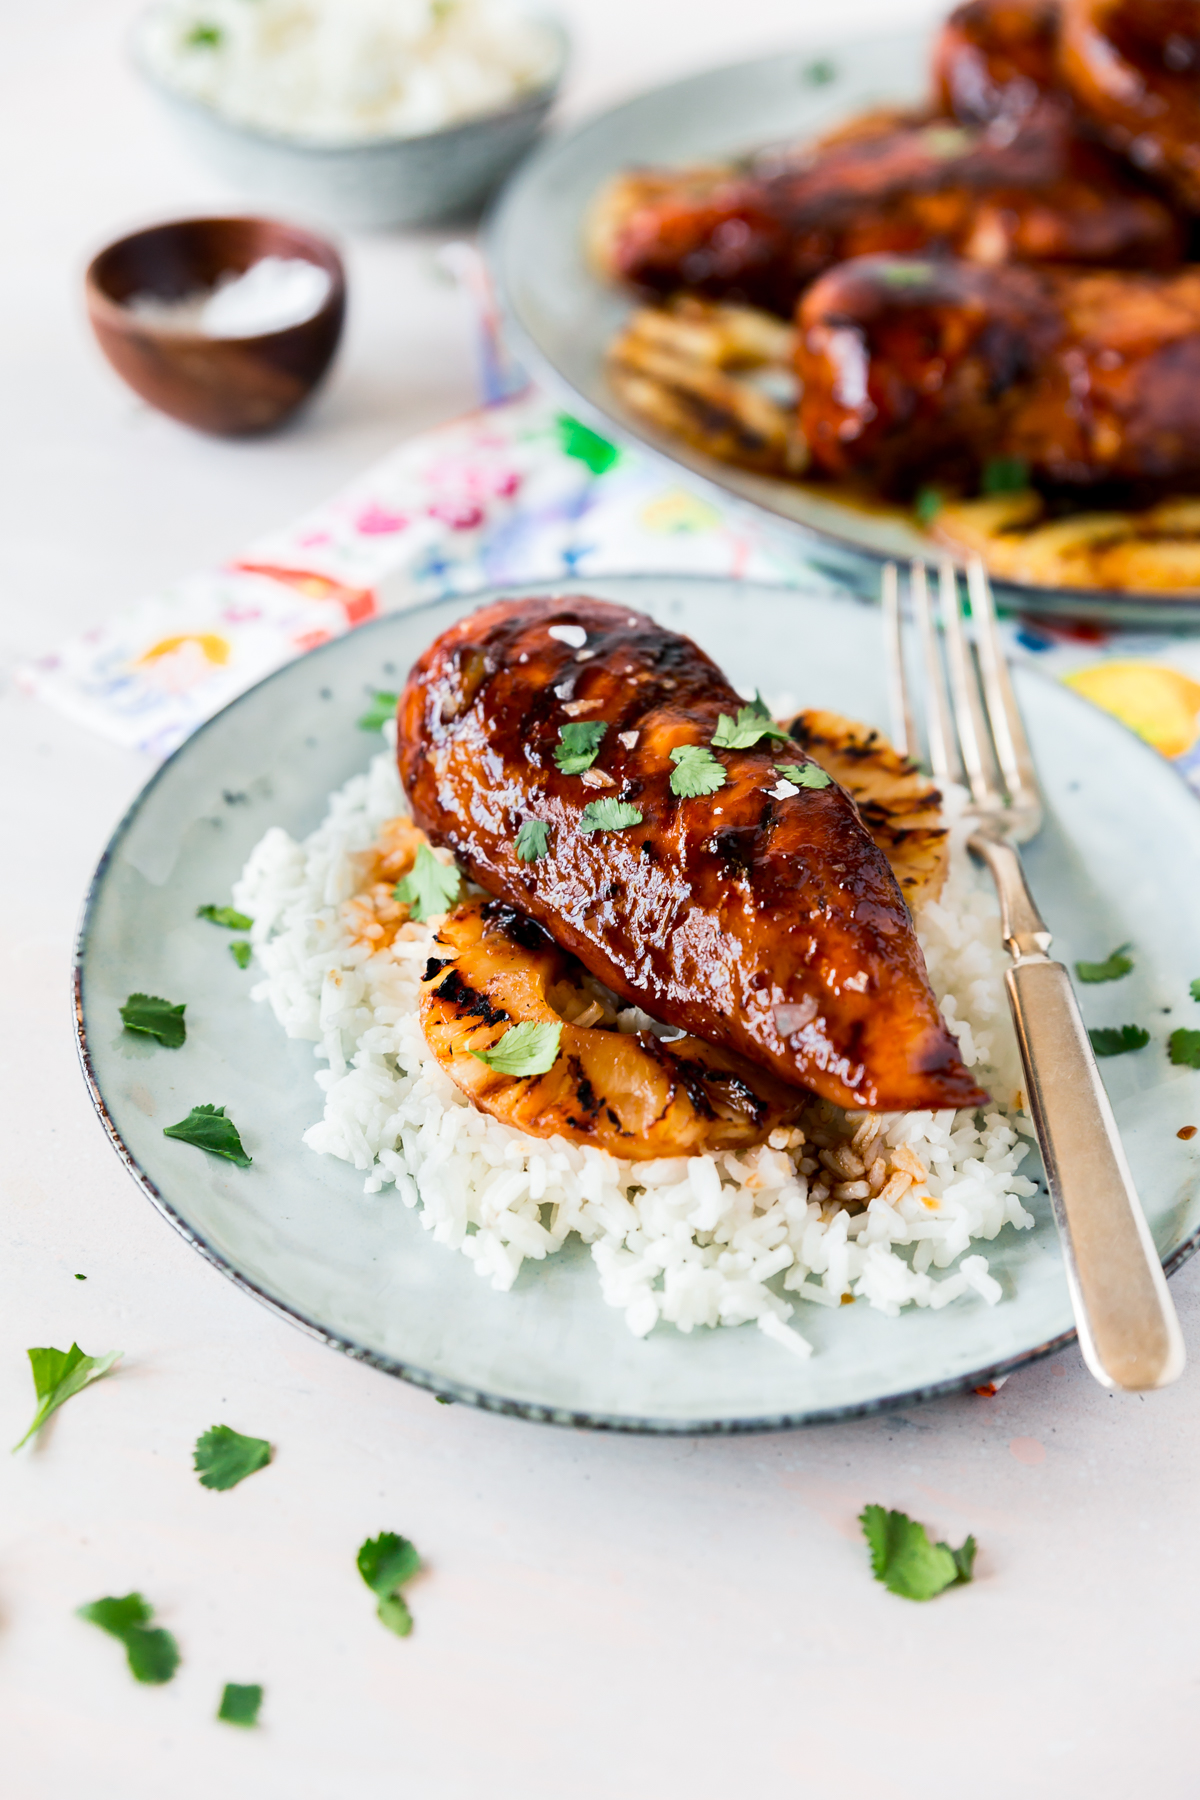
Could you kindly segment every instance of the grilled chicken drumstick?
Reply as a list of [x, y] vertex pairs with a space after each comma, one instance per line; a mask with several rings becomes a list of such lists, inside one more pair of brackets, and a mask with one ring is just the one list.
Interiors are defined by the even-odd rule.
[[800, 309], [797, 358], [804, 389], [799, 421], [815, 461], [834, 476], [868, 475], [883, 491], [904, 496], [922, 481], [943, 478], [974, 492], [984, 464], [996, 457], [1018, 458], [1043, 482], [1081, 488], [1116, 479], [1152, 487], [1200, 479], [1200, 268], [1169, 275], [982, 267], [963, 262], [875, 257], [844, 264], [811, 288]]
[[[611, 990], [670, 1024], [732, 1051], [842, 1106], [890, 1110], [971, 1106], [983, 1100], [937, 1010], [909, 913], [890, 869], [840, 787], [784, 783], [776, 764], [809, 765], [804, 750], [778, 734], [712, 753], [727, 774], [719, 791], [683, 799], [671, 791], [672, 750], [711, 747], [723, 714], [743, 741], [770, 723], [751, 714], [717, 667], [690, 641], [625, 608], [586, 598], [499, 601], [445, 631], [413, 668], [399, 706], [399, 769], [417, 822], [491, 894], [531, 916]], [[562, 729], [583, 722], [604, 727], [594, 759], [569, 753]], [[544, 826], [544, 853], [522, 861], [517, 834], [532, 821]]]
[[1135, 163], [1164, 180], [1191, 212], [1200, 211], [1200, 0], [1064, 0], [1060, 63], [1064, 75], [1079, 104]]
[[1013, 128], [1039, 106], [1049, 102], [1069, 109], [1071, 104], [1058, 72], [1058, 56], [1061, 10], [1058, 0], [967, 0], [950, 14], [938, 35], [933, 54], [934, 91], [945, 112], [967, 124], [984, 126], [1003, 121]]

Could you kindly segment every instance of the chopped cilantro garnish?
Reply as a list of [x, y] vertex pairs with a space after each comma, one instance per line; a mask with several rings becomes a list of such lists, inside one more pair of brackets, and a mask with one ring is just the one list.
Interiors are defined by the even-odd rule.
[[206, 920], [224, 928], [236, 931], [249, 931], [255, 922], [249, 917], [228, 906], [218, 906], [209, 904], [201, 906], [197, 909], [197, 917]]
[[544, 1074], [552, 1067], [558, 1056], [562, 1033], [562, 1024], [527, 1021], [511, 1027], [491, 1049], [473, 1054], [495, 1072], [513, 1076], [530, 1076]]
[[515, 849], [517, 858], [524, 862], [534, 862], [546, 856], [548, 852], [548, 827], [544, 821], [530, 819], [522, 822], [517, 833]]
[[106, 1597], [77, 1609], [77, 1616], [96, 1625], [121, 1641], [125, 1647], [129, 1667], [136, 1681], [160, 1685], [170, 1680], [178, 1667], [180, 1656], [174, 1637], [163, 1628], [149, 1626], [154, 1611], [137, 1591], [122, 1597]]
[[607, 798], [587, 804], [584, 808], [579, 821], [579, 830], [587, 835], [596, 831], [621, 830], [642, 823], [643, 815], [638, 809], [631, 805], [612, 798]]
[[1023, 491], [1029, 487], [1029, 466], [1025, 459], [1015, 456], [999, 456], [990, 459], [985, 463], [981, 478], [981, 492], [985, 495], [997, 495]]
[[554, 758], [560, 772], [568, 775], [581, 773], [591, 767], [595, 761], [602, 740], [608, 728], [604, 721], [572, 721], [559, 729], [560, 743], [554, 747]]
[[1125, 954], [1131, 946], [1127, 943], [1117, 948], [1102, 962], [1077, 961], [1074, 966], [1077, 978], [1085, 984], [1096, 984], [1118, 980], [1131, 972], [1134, 966], [1133, 960]]
[[375, 1539], [364, 1542], [357, 1555], [357, 1566], [364, 1582], [378, 1597], [377, 1615], [384, 1624], [397, 1635], [405, 1637], [411, 1633], [413, 1626], [412, 1616], [398, 1589], [418, 1573], [421, 1567], [420, 1556], [410, 1541], [394, 1533], [382, 1533]]
[[735, 722], [723, 713], [719, 715], [718, 725], [711, 741], [716, 748], [745, 749], [753, 747], [765, 736], [787, 742], [788, 733], [774, 724], [760, 695], [756, 694], [753, 702], [740, 708]]
[[925, 526], [929, 526], [937, 516], [945, 504], [945, 496], [937, 487], [925, 485], [918, 489], [913, 502], [913, 509], [920, 523]]
[[1113, 1056], [1141, 1049], [1150, 1042], [1150, 1033], [1143, 1028], [1130, 1023], [1117, 1028], [1100, 1028], [1090, 1029], [1088, 1034], [1094, 1053], [1100, 1057]]
[[232, 1121], [225, 1116], [225, 1108], [206, 1104], [193, 1108], [186, 1119], [163, 1130], [165, 1135], [231, 1161], [241, 1168], [250, 1168], [252, 1160], [245, 1152], [238, 1132]]
[[826, 59], [819, 59], [805, 66], [802, 72], [802, 78], [811, 85], [816, 86], [827, 85], [836, 79], [837, 69], [834, 63]]
[[[100, 1378], [109, 1371], [123, 1353], [117, 1350], [97, 1357], [85, 1355], [76, 1342], [65, 1352], [52, 1347], [28, 1348], [27, 1353], [31, 1367], [38, 1406], [29, 1428], [13, 1449], [18, 1450], [36, 1433], [55, 1410], [89, 1383]], [[87, 1279], [77, 1275], [75, 1279]]]
[[258, 1684], [246, 1684], [226, 1683], [216, 1717], [221, 1721], [248, 1728], [256, 1726], [263, 1697], [263, 1687]]
[[727, 770], [706, 746], [688, 744], [676, 747], [669, 754], [675, 766], [670, 776], [670, 790], [677, 796], [686, 798], [703, 796], [717, 792], [727, 781]]
[[969, 1535], [957, 1551], [942, 1542], [931, 1544], [924, 1527], [900, 1511], [888, 1511], [877, 1505], [867, 1505], [858, 1518], [870, 1550], [873, 1575], [893, 1593], [917, 1601], [929, 1600], [949, 1587], [971, 1581], [976, 1550], [975, 1538]]
[[776, 764], [776, 769], [787, 780], [802, 788], [820, 790], [832, 785], [832, 778], [815, 763], [803, 764]]
[[357, 725], [360, 730], [371, 732], [379, 731], [395, 714], [399, 696], [395, 692], [381, 691], [374, 691], [368, 710], [357, 720]]
[[881, 278], [888, 287], [899, 289], [911, 287], [923, 286], [934, 278], [937, 266], [927, 262], [892, 261], [882, 265], [879, 272]]
[[235, 940], [229, 944], [230, 952], [239, 969], [244, 970], [248, 968], [253, 954], [251, 944], [245, 940]]
[[394, 888], [394, 898], [407, 906], [414, 921], [424, 921], [431, 917], [445, 913], [457, 900], [461, 887], [461, 877], [456, 865], [442, 863], [427, 844], [422, 843], [418, 849], [412, 869]]
[[1189, 990], [1190, 996], [1196, 1001], [1200, 1002], [1200, 977], [1190, 983]]
[[119, 1009], [125, 1029], [153, 1036], [165, 1047], [176, 1048], [182, 1046], [186, 1039], [185, 1004], [174, 1005], [169, 1000], [134, 992]]
[[219, 26], [208, 23], [197, 23], [186, 36], [185, 43], [190, 47], [216, 48], [222, 43], [223, 34]]
[[1168, 1043], [1168, 1055], [1172, 1064], [1200, 1070], [1200, 1030], [1177, 1029], [1170, 1036]]
[[271, 1459], [271, 1445], [267, 1440], [246, 1436], [225, 1425], [212, 1426], [198, 1438], [194, 1447], [194, 1468], [202, 1485], [212, 1490], [225, 1491], [234, 1487], [250, 1475], [267, 1466]]

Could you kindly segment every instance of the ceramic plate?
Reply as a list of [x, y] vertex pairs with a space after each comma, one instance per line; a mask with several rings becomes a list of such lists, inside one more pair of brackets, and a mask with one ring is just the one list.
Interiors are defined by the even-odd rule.
[[[600, 430], [634, 441], [688, 469], [701, 483], [802, 532], [843, 575], [867, 592], [878, 586], [878, 559], [930, 554], [929, 540], [903, 518], [889, 512], [870, 513], [803, 485], [723, 464], [650, 427], [623, 406], [608, 384], [604, 365], [608, 348], [634, 303], [591, 271], [583, 254], [581, 222], [607, 179], [629, 167], [719, 161], [775, 143], [806, 138], [872, 106], [920, 104], [928, 94], [929, 34], [909, 32], [861, 39], [716, 69], [648, 92], [545, 144], [521, 168], [497, 204], [489, 234], [490, 258], [511, 344], [528, 371], [568, 398], [572, 408]], [[1162, 623], [1200, 617], [1200, 598], [1044, 588], [998, 582], [1000, 598], [1027, 610]]]
[[[452, 1397], [541, 1419], [634, 1430], [696, 1432], [775, 1427], [858, 1413], [973, 1384], [1066, 1341], [1072, 1329], [1065, 1279], [1044, 1192], [1031, 1201], [1036, 1229], [1003, 1233], [986, 1251], [1006, 1297], [994, 1308], [974, 1299], [889, 1320], [862, 1303], [832, 1311], [801, 1302], [801, 1326], [817, 1353], [800, 1363], [752, 1327], [630, 1336], [619, 1312], [605, 1306], [585, 1247], [524, 1267], [511, 1294], [495, 1294], [461, 1255], [437, 1244], [390, 1191], [365, 1197], [359, 1173], [303, 1148], [300, 1135], [321, 1113], [311, 1044], [287, 1040], [227, 952], [228, 935], [195, 918], [198, 904], [225, 901], [250, 849], [272, 823], [303, 836], [323, 818], [327, 793], [362, 768], [381, 743], [355, 727], [368, 690], [398, 687], [414, 659], [451, 621], [480, 604], [477, 595], [386, 617], [308, 655], [244, 695], [189, 739], [153, 778], [112, 838], [86, 900], [76, 970], [80, 1049], [97, 1108], [118, 1150], [151, 1200], [197, 1249], [247, 1290], [338, 1348]], [[1064, 688], [1017, 671], [1018, 687], [1048, 798], [1048, 825], [1027, 856], [1031, 880], [1063, 958], [1096, 957], [1131, 939], [1137, 970], [1119, 984], [1082, 990], [1089, 1024], [1145, 1023], [1154, 1035], [1150, 1047], [1102, 1065], [1159, 1250], [1170, 1267], [1183, 1260], [1200, 1234], [1200, 1150], [1176, 1138], [1178, 1127], [1200, 1121], [1200, 1075], [1168, 1064], [1163, 1042], [1177, 1024], [1200, 1024], [1187, 984], [1200, 973], [1200, 918], [1177, 897], [1200, 890], [1200, 808], [1170, 767], [1123, 728]], [[854, 601], [807, 598], [791, 590], [688, 578], [641, 577], [594, 581], [588, 591], [646, 611], [698, 640], [741, 686], [788, 687], [799, 705], [824, 705], [881, 725], [887, 719], [878, 612]], [[243, 1171], [162, 1135], [196, 1103], [228, 1104], [254, 1161]], [[122, 1030], [118, 1009], [133, 990], [187, 1001], [188, 1043], [174, 1053]]]

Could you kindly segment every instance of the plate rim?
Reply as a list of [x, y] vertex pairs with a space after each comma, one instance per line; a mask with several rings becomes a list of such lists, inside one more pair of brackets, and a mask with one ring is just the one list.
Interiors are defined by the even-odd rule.
[[[682, 458], [638, 423], [580, 391], [544, 350], [523, 321], [507, 278], [506, 242], [510, 219], [543, 168], [553, 168], [560, 154], [600, 128], [660, 96], [703, 84], [715, 76], [733, 75], [777, 65], [782, 55], [815, 60], [853, 53], [860, 40], [853, 36], [804, 43], [740, 61], [714, 64], [681, 77], [654, 84], [563, 129], [548, 133], [522, 162], [485, 212], [481, 240], [505, 334], [522, 369], [585, 415], [585, 422], [600, 427], [702, 486], [709, 497], [814, 546], [824, 545], [879, 567], [898, 558], [892, 553], [844, 536], [832, 528], [799, 521], [725, 485], [717, 475]], [[1018, 610], [1064, 616], [1096, 617], [1098, 609], [1119, 623], [1167, 626], [1200, 621], [1200, 591], [1189, 593], [1093, 588], [1048, 588], [993, 575], [993, 588]], [[881, 34], [879, 41], [910, 44], [929, 39], [930, 31], [918, 27]], [[968, 559], [965, 552], [958, 556], [930, 540], [929, 560], [945, 555], [962, 566]]]
[[[650, 1437], [731, 1436], [792, 1430], [878, 1415], [975, 1389], [1067, 1347], [1078, 1335], [1073, 1327], [1040, 1344], [958, 1376], [866, 1400], [832, 1406], [744, 1418], [683, 1419], [545, 1406], [440, 1377], [408, 1360], [371, 1349], [275, 1296], [238, 1268], [182, 1215], [125, 1143], [108, 1108], [93, 1064], [84, 1014], [83, 998], [90, 934], [105, 881], [123, 843], [157, 785], [202, 736], [263, 689], [303, 663], [311, 663], [345, 641], [429, 613], [451, 601], [488, 605], [492, 600], [571, 585], [555, 580], [489, 586], [463, 594], [450, 593], [374, 618], [276, 668], [237, 695], [192, 731], [149, 776], [115, 824], [88, 882], [80, 909], [71, 959], [72, 1028], [77, 1056], [92, 1107], [121, 1163], [155, 1209], [210, 1266], [273, 1313], [331, 1349], [434, 1394], [485, 1411], [537, 1423]], [[596, 577], [606, 583], [659, 580], [707, 587], [731, 585], [730, 577], [650, 572]], [[1200, 1222], [1162, 1262], [1169, 1278], [1200, 1249]], [[753, 579], [736, 585], [784, 595], [795, 594], [795, 586]], [[1057, 691], [1063, 685], [1035, 668], [1022, 671]], [[1191, 798], [1193, 792], [1174, 765], [1161, 759]], [[1140, 744], [1144, 741], [1117, 719], [1111, 722]]]

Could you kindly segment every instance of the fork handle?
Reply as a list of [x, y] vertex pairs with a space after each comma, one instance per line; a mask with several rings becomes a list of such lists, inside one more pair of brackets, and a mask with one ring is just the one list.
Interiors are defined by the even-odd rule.
[[1065, 967], [1045, 954], [1050, 939], [1026, 886], [1018, 855], [1011, 845], [972, 840], [972, 847], [989, 863], [1000, 893], [1003, 931], [1014, 960], [1005, 980], [1026, 1079], [1026, 1093], [1042, 1152], [1083, 1358], [1101, 1384], [1134, 1391], [1163, 1387], [1181, 1375], [1185, 1360], [1183, 1340], [1162, 1267], [1141, 1208], [1113, 1114]]

